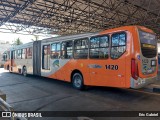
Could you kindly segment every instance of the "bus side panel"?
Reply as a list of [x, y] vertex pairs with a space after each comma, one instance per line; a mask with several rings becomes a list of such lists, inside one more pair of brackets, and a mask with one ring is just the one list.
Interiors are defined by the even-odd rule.
[[47, 77], [61, 80], [68, 81], [70, 80], [66, 79], [69, 77], [67, 77], [68, 75], [67, 74], [70, 69], [67, 65], [70, 60], [68, 59], [56, 59], [52, 60], [51, 58], [51, 62], [50, 65], [51, 63], [51, 68], [49, 69], [51, 69], [48, 75], [47, 76]]
[[[76, 59], [70, 62], [73, 62], [69, 64], [73, 64], [72, 67], [71, 71], [78, 70], [80, 71], [83, 77], [84, 83], [86, 85], [91, 85], [91, 80], [89, 70], [89, 65], [88, 67], [89, 63], [89, 60], [87, 59], [80, 59], [82, 60], [78, 59], [76, 61]], [[69, 74], [72, 78], [71, 73], [72, 72], [68, 73], [68, 76]]]
[[[50, 59], [50, 68], [49, 69], [41, 68], [41, 76], [42, 76], [55, 79], [65, 80], [66, 81], [67, 80], [66, 75], [67, 77], [66, 72], [67, 71], [68, 71], [67, 67], [68, 68], [66, 64], [68, 63], [69, 59]], [[46, 62], [48, 61], [43, 61]], [[44, 62], [43, 64], [45, 64]]]
[[[27, 74], [33, 74], [33, 59], [32, 58], [28, 59], [23, 59], [19, 58], [18, 60], [15, 56], [15, 59], [13, 59], [13, 55], [12, 54], [11, 57], [12, 58], [11, 61], [11, 71], [16, 73], [20, 73], [21, 75], [24, 65], [27, 69]], [[11, 53], [13, 54], [13, 52]]]
[[10, 70], [11, 62], [11, 60], [10, 59], [8, 60], [4, 63], [4, 69], [7, 70], [8, 70], [8, 66]]
[[65, 59], [63, 60], [59, 60], [59, 66], [61, 66], [57, 69], [53, 67], [54, 62], [51, 64], [53, 65], [52, 68], [55, 69], [51, 71], [53, 72], [49, 72], [48, 76], [45, 77], [60, 79], [61, 80], [62, 80], [70, 82], [71, 80], [72, 75], [71, 77], [71, 75], [74, 70], [76, 70], [80, 71], [82, 75], [84, 80], [84, 84], [86, 85], [90, 85], [91, 84], [90, 79], [88, 65], [88, 60], [72, 60], [74, 59], [70, 60]]
[[[126, 52], [119, 58], [114, 60], [110, 59], [106, 60], [90, 60], [90, 64], [89, 65], [90, 69], [90, 73], [91, 81], [92, 85], [97, 86], [103, 86], [120, 87], [125, 87], [126, 73], [126, 68], [124, 67], [126, 62], [126, 56], [127, 52]], [[116, 69], [115, 67], [116, 65]]]
[[59, 63], [60, 65], [60, 70], [59, 68], [56, 72], [56, 78], [62, 80], [66, 81], [70, 81], [70, 76], [71, 70], [73, 67], [72, 60], [62, 59], [58, 61], [61, 63]]
[[27, 74], [33, 74], [33, 70], [32, 59], [16, 59], [12, 60], [13, 62], [13, 66], [12, 67], [13, 71], [11, 72], [20, 73], [21, 75], [23, 67], [25, 66], [27, 69]]
[[17, 73], [18, 69], [17, 71], [17, 65], [15, 61], [17, 60], [13, 59], [11, 61], [11, 71]]
[[[106, 70], [106, 66], [108, 63], [113, 64], [113, 61], [110, 60], [110, 62], [105, 60], [70, 60], [67, 62], [62, 66], [61, 62], [60, 68], [53, 72], [48, 72], [48, 76], [45, 77], [60, 79], [61, 80], [69, 81], [68, 82], [72, 79], [71, 78], [72, 71], [77, 70], [78, 70], [82, 73], [85, 85], [103, 86], [121, 87], [125, 87], [125, 78], [126, 72], [125, 74], [126, 69], [124, 69], [125, 64], [126, 60], [125, 61], [126, 57], [125, 56], [129, 53], [127, 52], [126, 52], [123, 57], [118, 60], [119, 66], [120, 67], [119, 69], [120, 71], [117, 70], [117, 71]], [[92, 66], [93, 65], [92, 63], [102, 66], [102, 68], [94, 68], [96, 69], [90, 68], [90, 62]], [[122, 78], [120, 78], [119, 79], [118, 74], [123, 74]], [[95, 71], [90, 71], [91, 69]], [[62, 79], [62, 75], [64, 78]], [[91, 62], [92, 61], [94, 62]]]

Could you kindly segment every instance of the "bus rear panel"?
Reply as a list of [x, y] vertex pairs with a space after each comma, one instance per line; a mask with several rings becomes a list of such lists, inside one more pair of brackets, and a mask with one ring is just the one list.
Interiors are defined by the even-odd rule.
[[[132, 74], [131, 81], [131, 88], [140, 88], [152, 83], [155, 83], [157, 78], [157, 71], [158, 67], [157, 62], [157, 44], [156, 35], [148, 29], [142, 27], [138, 27], [137, 30], [137, 42], [135, 39], [134, 44], [135, 50], [134, 53], [135, 56], [132, 58], [131, 63], [131, 76]], [[139, 46], [137, 47], [135, 47], [135, 46]]]

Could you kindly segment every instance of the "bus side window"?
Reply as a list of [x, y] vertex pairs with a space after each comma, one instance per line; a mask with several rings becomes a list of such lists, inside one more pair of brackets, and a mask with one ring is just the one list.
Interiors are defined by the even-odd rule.
[[22, 49], [22, 59], [26, 59], [26, 49]]
[[1, 60], [6, 61], [7, 61], [7, 54], [5, 53], [3, 53], [3, 59]]
[[64, 41], [66, 42], [62, 42], [61, 47], [62, 45], [61, 49], [61, 53], [62, 57], [61, 55], [62, 59], [69, 59], [73, 58], [73, 42], [71, 41]]
[[11, 59], [10, 58], [10, 51], [8, 51], [7, 54], [7, 60]]
[[106, 35], [102, 35], [104, 36], [100, 36], [92, 37], [90, 39], [90, 58], [97, 59], [104, 59], [108, 58], [109, 44], [109, 37]]
[[88, 38], [82, 38], [84, 39], [79, 39], [74, 41], [74, 58], [81, 59], [87, 59], [88, 57]]
[[122, 32], [123, 33], [117, 33], [112, 35], [111, 40], [111, 57], [112, 59], [116, 59], [120, 57], [125, 51], [126, 49], [126, 33]]
[[27, 59], [32, 59], [32, 47], [28, 48], [27, 49]]
[[60, 43], [55, 43], [51, 45], [51, 59], [59, 59], [60, 57]]
[[17, 59], [21, 59], [22, 57], [22, 51], [23, 50], [19, 49], [17, 51]]

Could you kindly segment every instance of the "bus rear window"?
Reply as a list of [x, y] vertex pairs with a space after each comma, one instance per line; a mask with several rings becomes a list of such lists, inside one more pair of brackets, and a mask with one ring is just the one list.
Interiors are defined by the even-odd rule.
[[149, 33], [139, 30], [139, 36], [141, 44], [141, 50], [144, 57], [151, 58], [156, 56], [157, 52], [157, 45], [156, 36], [153, 34]]
[[141, 31], [142, 30], [139, 30], [139, 34], [141, 43], [145, 44], [149, 44], [154, 45], [156, 46], [157, 42], [156, 41], [156, 36], [153, 34]]

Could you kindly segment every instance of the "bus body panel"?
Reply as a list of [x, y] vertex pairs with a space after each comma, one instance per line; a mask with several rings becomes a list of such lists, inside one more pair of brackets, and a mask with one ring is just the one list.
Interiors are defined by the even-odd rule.
[[[150, 67], [150, 61], [157, 60], [157, 56], [151, 58], [147, 58], [143, 56], [141, 49], [141, 43], [139, 34], [138, 29], [142, 30], [149, 33], [154, 33], [149, 29], [138, 26], [126, 26], [107, 30], [99, 33], [92, 33], [80, 35], [76, 35], [64, 37], [46, 39], [38, 42], [37, 41], [33, 43], [33, 50], [32, 59], [13, 59], [6, 63], [5, 67], [6, 66], [11, 64], [12, 68], [13, 68], [13, 72], [19, 72], [20, 68], [22, 70], [23, 66], [27, 66], [27, 73], [46, 77], [71, 82], [73, 73], [76, 71], [78, 71], [82, 74], [85, 85], [102, 86], [118, 87], [125, 88], [140, 88], [155, 82], [157, 73], [157, 65]], [[73, 44], [76, 39], [84, 38], [88, 37], [90, 41], [92, 36], [109, 35], [109, 53], [108, 51], [109, 58], [105, 59], [92, 59], [88, 57], [85, 59], [81, 58], [82, 59], [75, 59], [73, 58], [69, 59], [65, 59], [60, 57], [58, 58], [51, 58], [51, 45], [58, 42], [61, 43], [68, 40], [72, 41]], [[111, 46], [112, 37], [116, 34], [122, 33], [122, 32], [126, 34], [126, 39], [125, 50], [119, 58], [115, 59], [111, 58], [111, 48], [115, 46]], [[136, 80], [132, 75], [132, 60], [137, 64], [138, 70], [137, 74], [138, 76]], [[149, 63], [146, 66], [153, 70], [153, 72], [149, 74], [144, 74], [144, 59], [147, 59]], [[26, 48], [24, 47], [18, 47], [17, 49]], [[120, 48], [118, 52], [121, 52]], [[88, 56], [91, 54], [88, 52]], [[87, 49], [90, 51], [90, 48]]]
[[[12, 59], [9, 59], [10, 67], [10, 72], [14, 72], [17, 73], [22, 74], [23, 67], [26, 67], [28, 75], [29, 74], [33, 74], [33, 63], [32, 54], [31, 57], [32, 58], [26, 59], [26, 57], [28, 53], [26, 51], [26, 54], [23, 54], [23, 59], [22, 56], [22, 49], [32, 48], [33, 47], [33, 43], [26, 43], [28, 44], [24, 44], [12, 47], [10, 50], [10, 58]], [[18, 55], [17, 50], [20, 50], [21, 51], [21, 55], [19, 58]], [[33, 52], [32, 50], [31, 52]]]
[[27, 74], [33, 74], [33, 60], [32, 59], [28, 59], [24, 61], [25, 60], [19, 59], [13, 59], [15, 60], [11, 60], [11, 72], [19, 73], [22, 74], [23, 67], [26, 67], [27, 69]]
[[[126, 69], [130, 69], [130, 67], [130, 66], [129, 66], [125, 67], [126, 63], [126, 59], [130, 59], [130, 48], [131, 50], [130, 43], [130, 38], [132, 38], [132, 34], [128, 31], [126, 31], [127, 35], [127, 43], [126, 52], [118, 59], [113, 60], [109, 59], [102, 60], [88, 59], [84, 59], [77, 60], [79, 59], [69, 60], [64, 66], [59, 69], [54, 68], [55, 72], [51, 71], [46, 72], [47, 73], [51, 74], [52, 72], [52, 75], [49, 75], [49, 78], [54, 78], [63, 80], [68, 81], [70, 81], [70, 77], [67, 76], [71, 76], [71, 72], [74, 70], [80, 70], [84, 78], [84, 82], [86, 85], [103, 86], [122, 87], [126, 87], [130, 87], [130, 83], [126, 86]], [[106, 69], [106, 65], [116, 65], [118, 66], [118, 70], [108, 70]], [[52, 65], [54, 63], [51, 63], [51, 67], [52, 66], [51, 70], [52, 70], [53, 66]], [[65, 78], [61, 77], [65, 74]], [[102, 33], [104, 34], [108, 34], [107, 31], [106, 33]], [[128, 79], [130, 79], [130, 76], [128, 76]], [[60, 61], [64, 61], [60, 59], [59, 61]], [[97, 68], [93, 66], [98, 66]], [[128, 63], [129, 64], [130, 64], [129, 60]], [[129, 73], [130, 75], [130, 70]], [[117, 32], [116, 30], [115, 32]], [[119, 30], [118, 32], [120, 32]], [[56, 59], [55, 61], [57, 61]], [[60, 63], [62, 62], [58, 62]], [[59, 77], [58, 75], [59, 73]], [[65, 71], [67, 72], [64, 72]]]
[[[21, 74], [22, 73], [22, 69], [24, 65], [27, 66], [29, 66], [29, 65], [32, 61], [32, 59], [30, 62], [26, 61], [26, 62], [16, 59], [12, 60], [11, 61], [11, 72], [20, 73]], [[28, 71], [28, 73], [32, 73], [29, 71], [33, 69], [31, 68], [26, 71]], [[30, 66], [31, 67], [32, 67], [32, 65]], [[28, 63], [29, 63], [29, 64], [28, 64]]]
[[[67, 71], [66, 67], [65, 67], [67, 63], [69, 60], [54, 59], [53, 61], [51, 58], [50, 63], [50, 69], [46, 70], [47, 69], [41, 69], [42, 72], [41, 73], [42, 76], [51, 78], [58, 79], [59, 78], [61, 80], [67, 80], [63, 77], [65, 76]], [[57, 73], [57, 71], [62, 71], [59, 73]]]

